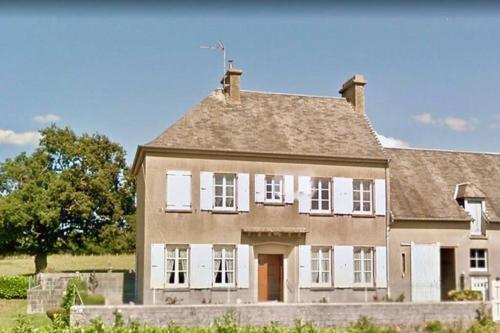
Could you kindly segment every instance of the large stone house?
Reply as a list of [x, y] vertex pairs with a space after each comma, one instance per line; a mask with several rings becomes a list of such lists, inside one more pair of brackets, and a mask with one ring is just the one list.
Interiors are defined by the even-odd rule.
[[146, 304], [183, 303], [247, 303], [267, 301], [296, 302], [336, 302], [381, 301], [388, 298], [410, 301], [438, 301], [446, 298], [450, 289], [474, 289], [482, 291], [485, 297], [500, 296], [500, 265], [494, 262], [500, 253], [500, 155], [382, 148], [365, 113], [364, 89], [366, 82], [361, 75], [355, 75], [340, 88], [341, 97], [312, 96], [240, 90], [242, 71], [230, 68], [222, 80], [223, 88], [215, 90], [182, 118], [152, 141], [138, 148], [133, 167], [137, 182], [137, 301]]
[[137, 179], [137, 285], [138, 301], [145, 304], [172, 302], [195, 303], [212, 303], [274, 301], [290, 302], [359, 301], [385, 298], [387, 289], [386, 248], [387, 214], [386, 183], [388, 160], [364, 112], [364, 78], [356, 75], [342, 86], [343, 97], [310, 96], [240, 90], [241, 70], [229, 69], [224, 78], [224, 89], [215, 90], [182, 118], [151, 142], [138, 148], [133, 169]]

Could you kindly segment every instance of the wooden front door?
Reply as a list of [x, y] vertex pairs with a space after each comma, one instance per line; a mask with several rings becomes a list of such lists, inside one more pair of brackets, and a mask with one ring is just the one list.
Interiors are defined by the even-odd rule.
[[258, 297], [259, 301], [283, 301], [283, 255], [265, 254], [259, 254], [258, 259]]

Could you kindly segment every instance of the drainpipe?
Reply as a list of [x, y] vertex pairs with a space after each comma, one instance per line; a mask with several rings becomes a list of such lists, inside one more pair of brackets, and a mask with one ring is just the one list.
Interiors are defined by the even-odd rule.
[[388, 165], [385, 169], [386, 187], [386, 255], [386, 266], [387, 294], [387, 298], [391, 298], [390, 285], [390, 258], [389, 260], [391, 254], [389, 238], [390, 236], [390, 219], [391, 215], [390, 198], [390, 179], [389, 168]]

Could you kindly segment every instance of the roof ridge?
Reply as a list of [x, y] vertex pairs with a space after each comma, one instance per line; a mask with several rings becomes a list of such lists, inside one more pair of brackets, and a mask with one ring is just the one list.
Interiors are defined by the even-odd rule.
[[477, 154], [482, 154], [500, 156], [500, 152], [484, 152], [476, 151], [454, 150], [449, 149], [431, 148], [426, 148], [406, 147], [408, 148], [402, 147], [385, 147], [385, 149], [392, 150], [405, 150], [426, 151], [435, 152], [452, 153], [456, 153]]
[[[306, 97], [317, 98], [334, 99], [347, 101], [345, 97], [338, 96], [334, 96], [314, 95], [308, 94], [294, 93], [274, 92], [264, 91], [260, 91], [243, 89], [242, 88], [241, 92], [258, 93], [261, 94], [278, 95], [291, 96]], [[217, 90], [221, 90], [219, 87]]]

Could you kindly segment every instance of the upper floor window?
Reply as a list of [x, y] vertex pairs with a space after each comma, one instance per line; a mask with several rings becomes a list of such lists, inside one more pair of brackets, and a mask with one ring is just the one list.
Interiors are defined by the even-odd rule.
[[236, 210], [236, 174], [214, 174], [214, 210]]
[[355, 285], [362, 286], [369, 286], [373, 285], [373, 248], [354, 248], [354, 281]]
[[331, 286], [331, 248], [313, 248], [311, 254], [311, 263], [312, 281], [313, 285], [318, 286]]
[[214, 278], [214, 286], [233, 286], [235, 283], [235, 250], [234, 246], [218, 246], [214, 247], [214, 251], [213, 255], [214, 259], [214, 266], [213, 270]]
[[372, 212], [372, 182], [368, 180], [353, 180], [353, 213], [369, 214], [373, 213]]
[[470, 270], [473, 271], [487, 271], [487, 250], [485, 249], [471, 249], [470, 252]]
[[283, 203], [283, 177], [279, 176], [265, 176], [265, 202], [276, 203]]
[[312, 190], [311, 197], [311, 212], [330, 213], [331, 211], [331, 180], [327, 178], [312, 178], [311, 183]]
[[166, 280], [167, 287], [188, 287], [188, 247], [177, 247], [167, 246], [166, 251], [166, 270], [167, 282]]

